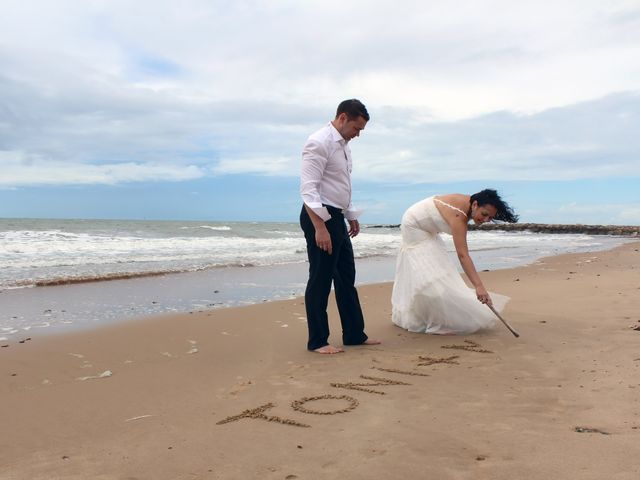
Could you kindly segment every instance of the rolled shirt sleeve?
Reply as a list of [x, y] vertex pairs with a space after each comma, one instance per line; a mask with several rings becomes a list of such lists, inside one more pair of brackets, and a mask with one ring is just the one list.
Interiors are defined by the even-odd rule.
[[353, 205], [350, 205], [348, 209], [345, 210], [344, 214], [346, 219], [349, 220], [357, 220], [360, 215], [362, 214], [363, 210], [353, 207]]

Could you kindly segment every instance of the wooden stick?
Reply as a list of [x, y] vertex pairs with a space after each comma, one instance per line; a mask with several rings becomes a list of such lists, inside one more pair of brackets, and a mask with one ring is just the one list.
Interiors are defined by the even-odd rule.
[[508, 324], [494, 308], [492, 305], [487, 304], [487, 305], [492, 311], [502, 322], [508, 329], [516, 338], [520, 335]]

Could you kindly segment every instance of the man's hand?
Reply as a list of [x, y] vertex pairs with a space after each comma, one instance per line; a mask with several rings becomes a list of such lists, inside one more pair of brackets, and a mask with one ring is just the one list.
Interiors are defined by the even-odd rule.
[[348, 234], [352, 238], [356, 236], [360, 233], [360, 226], [358, 221], [357, 219], [355, 220], [348, 220], [349, 226]]
[[326, 227], [323, 223], [322, 226], [318, 228], [315, 228], [315, 236], [316, 244], [321, 250], [326, 251], [330, 256], [332, 253], [332, 244], [330, 235]]

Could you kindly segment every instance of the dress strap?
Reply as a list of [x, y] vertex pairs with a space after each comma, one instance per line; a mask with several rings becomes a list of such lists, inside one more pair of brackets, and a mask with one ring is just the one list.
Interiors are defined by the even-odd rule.
[[434, 197], [434, 201], [435, 201], [441, 204], [457, 211], [461, 213], [466, 218], [468, 218], [468, 215], [460, 209], [441, 200]]

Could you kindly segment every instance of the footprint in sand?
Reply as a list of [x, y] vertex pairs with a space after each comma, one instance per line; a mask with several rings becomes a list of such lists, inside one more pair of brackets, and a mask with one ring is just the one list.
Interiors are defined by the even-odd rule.
[[82, 354], [74, 353], [69, 353], [69, 355], [79, 359], [83, 359], [82, 365], [78, 368], [92, 368], [93, 366], [89, 361], [84, 358], [86, 357]]
[[248, 388], [253, 384], [251, 380], [246, 380], [248, 381], [241, 381], [236, 384], [230, 389], [229, 394], [232, 395], [236, 395], [244, 390]]
[[198, 353], [197, 342], [194, 340], [189, 340], [189, 342], [192, 346], [192, 348], [188, 351], [185, 353], [189, 354], [193, 354]]
[[373, 449], [365, 453], [364, 456], [369, 459], [385, 455], [388, 451], [385, 449]]

